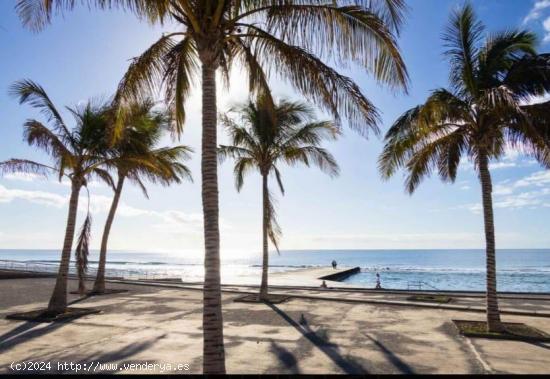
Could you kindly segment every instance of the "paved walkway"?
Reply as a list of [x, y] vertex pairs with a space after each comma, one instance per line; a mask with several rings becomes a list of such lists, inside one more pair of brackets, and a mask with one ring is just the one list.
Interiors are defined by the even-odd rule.
[[[228, 373], [251, 374], [272, 373], [276, 374], [411, 373], [549, 373], [550, 344], [532, 344], [522, 342], [464, 338], [458, 334], [451, 319], [484, 319], [482, 315], [453, 310], [353, 303], [338, 303], [316, 299], [297, 298], [279, 305], [252, 304], [232, 302], [239, 295], [226, 292], [223, 296], [224, 331]], [[101, 373], [200, 373], [202, 362], [202, 293], [197, 290], [110, 282], [109, 287], [129, 289], [127, 293], [89, 298], [74, 305], [78, 307], [100, 307], [103, 312], [66, 323], [41, 324], [3, 319], [7, 313], [34, 309], [45, 305], [53, 287], [53, 280], [49, 278], [0, 280], [0, 373], [13, 373], [12, 362], [49, 362], [52, 368], [46, 372], [76, 372], [60, 364], [79, 364]], [[550, 333], [550, 318], [511, 316], [505, 316], [505, 321], [526, 323]], [[70, 281], [69, 290], [76, 290], [76, 282]], [[173, 371], [179, 363], [184, 370]]]
[[[461, 310], [480, 313], [485, 312], [485, 296], [480, 293], [468, 293], [460, 292], [443, 294], [452, 298], [451, 302], [443, 304], [413, 301], [407, 299], [413, 294], [442, 294], [437, 292], [394, 291], [355, 289], [344, 287], [332, 287], [328, 289], [321, 289], [317, 287], [304, 288], [304, 287], [274, 286], [269, 289], [272, 294], [286, 294], [305, 299], [319, 299], [343, 302], [356, 302], [368, 304], [389, 305], [456, 310]], [[502, 314], [511, 314], [542, 317], [550, 317], [550, 295], [500, 294], [499, 299]], [[255, 286], [233, 285], [222, 285], [223, 291], [230, 293], [255, 293], [259, 289]], [[202, 284], [198, 283], [164, 282], [157, 282], [158, 285], [169, 287], [201, 290]], [[329, 286], [337, 283], [333, 281]]]

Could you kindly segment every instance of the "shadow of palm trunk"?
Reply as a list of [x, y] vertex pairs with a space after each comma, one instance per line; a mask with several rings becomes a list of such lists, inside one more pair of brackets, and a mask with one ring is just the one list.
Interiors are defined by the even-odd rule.
[[338, 349], [338, 345], [328, 342], [326, 338], [321, 337], [319, 334], [312, 330], [310, 326], [307, 324], [307, 320], [302, 315], [301, 324], [293, 320], [289, 315], [273, 304], [266, 304], [271, 308], [281, 317], [303, 335], [308, 340], [330, 359], [341, 369], [347, 374], [368, 374], [368, 371], [361, 365], [341, 355]]

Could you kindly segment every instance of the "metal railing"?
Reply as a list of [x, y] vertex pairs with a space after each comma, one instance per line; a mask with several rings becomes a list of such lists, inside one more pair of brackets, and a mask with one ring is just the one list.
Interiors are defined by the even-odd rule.
[[[59, 267], [58, 263], [27, 261], [0, 260], [0, 269], [17, 271], [35, 273], [45, 273], [56, 274]], [[130, 270], [114, 269], [106, 268], [105, 276], [112, 279], [116, 278], [134, 280], [163, 280], [175, 278], [167, 272], [156, 271]], [[97, 273], [97, 269], [91, 266], [87, 271], [86, 276], [91, 277], [95, 277]], [[69, 275], [77, 275], [77, 270], [72, 264], [69, 269]]]
[[410, 290], [422, 290], [422, 286], [428, 287], [428, 288], [433, 290], [437, 290], [439, 289], [433, 286], [428, 283], [421, 281], [410, 281], [408, 282], [407, 283], [407, 289]]

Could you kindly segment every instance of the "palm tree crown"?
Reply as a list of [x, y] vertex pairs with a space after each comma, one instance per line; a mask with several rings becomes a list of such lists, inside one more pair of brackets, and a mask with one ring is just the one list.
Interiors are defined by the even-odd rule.
[[24, 136], [27, 143], [42, 150], [52, 158], [53, 164], [45, 164], [23, 159], [12, 159], [1, 164], [2, 172], [24, 172], [45, 175], [56, 172], [60, 181], [64, 177], [85, 186], [88, 179], [95, 177], [106, 182], [112, 187], [113, 181], [105, 167], [110, 165], [113, 161], [105, 157], [95, 142], [98, 138], [95, 134], [100, 130], [104, 130], [109, 122], [109, 106], [105, 104], [96, 104], [91, 101], [82, 106], [74, 108], [67, 107], [68, 111], [72, 114], [75, 120], [75, 127], [70, 129], [62, 118], [60, 113], [41, 86], [29, 80], [23, 80], [13, 84], [10, 89], [10, 93], [18, 98], [21, 104], [27, 103], [36, 108], [44, 115], [50, 127], [35, 119], [29, 119], [24, 124]]
[[[334, 157], [319, 144], [325, 139], [335, 139], [339, 132], [333, 121], [315, 121], [313, 109], [304, 103], [282, 100], [274, 106], [275, 119], [270, 111], [269, 99], [261, 98], [255, 103], [250, 102], [242, 106], [232, 108], [228, 113], [234, 113], [240, 117], [236, 120], [227, 115], [221, 116], [221, 122], [229, 133], [231, 141], [231, 146], [221, 145], [219, 151], [220, 162], [230, 157], [235, 159], [234, 173], [236, 189], [240, 190], [243, 186], [245, 174], [255, 170], [263, 176], [273, 174], [282, 193], [284, 194], [284, 188], [281, 174], [278, 165], [282, 163], [293, 166], [300, 163], [309, 167], [312, 163], [331, 176], [338, 175], [339, 169]], [[275, 214], [272, 202], [269, 198], [269, 237], [274, 245], [278, 250], [278, 237], [280, 229], [275, 219]]]
[[[156, 105], [152, 99], [148, 98], [141, 102], [128, 104], [125, 111], [128, 116], [121, 137], [114, 145], [106, 142], [104, 147], [107, 155], [111, 156], [119, 176], [126, 178], [141, 188], [145, 196], [149, 196], [142, 180], [146, 179], [151, 182], [166, 185], [181, 183], [183, 179], [192, 180], [190, 169], [181, 161], [189, 159], [192, 149], [182, 145], [170, 147], [157, 147], [164, 133], [172, 130], [172, 118], [169, 111], [155, 109]], [[102, 131], [103, 136], [108, 135], [109, 129]]]
[[550, 54], [537, 55], [535, 47], [536, 37], [531, 32], [513, 30], [490, 35], [482, 42], [484, 27], [476, 18], [471, 6], [467, 5], [454, 14], [444, 37], [448, 49], [446, 55], [450, 61], [450, 89], [436, 89], [425, 103], [407, 111], [392, 125], [385, 138], [386, 144], [380, 159], [380, 169], [384, 177], [391, 177], [399, 167], [406, 167], [408, 174], [405, 185], [408, 191], [412, 193], [424, 177], [436, 169], [443, 181], [454, 181], [461, 158], [466, 154], [478, 168], [480, 158], [500, 159], [508, 145], [533, 156], [546, 166], [550, 165], [547, 146], [543, 137], [543, 124], [535, 121], [536, 106], [523, 105], [533, 97], [541, 96], [550, 91]]
[[168, 111], [155, 109], [156, 103], [149, 98], [142, 102], [130, 104], [125, 111], [127, 115], [125, 127], [121, 136], [114, 145], [106, 142], [105, 136], [109, 135], [109, 130], [105, 129], [99, 135], [104, 136], [98, 142], [107, 155], [113, 159], [113, 165], [116, 169], [118, 177], [114, 190], [114, 195], [104, 228], [100, 250], [98, 268], [92, 294], [100, 294], [105, 292], [105, 275], [107, 256], [108, 240], [124, 185], [127, 179], [141, 188], [146, 197], [149, 197], [143, 179], [166, 186], [175, 183], [179, 183], [185, 179], [192, 180], [190, 170], [181, 162], [188, 159], [191, 149], [185, 146], [166, 147], [158, 148], [157, 146], [164, 132], [171, 127], [171, 117]]

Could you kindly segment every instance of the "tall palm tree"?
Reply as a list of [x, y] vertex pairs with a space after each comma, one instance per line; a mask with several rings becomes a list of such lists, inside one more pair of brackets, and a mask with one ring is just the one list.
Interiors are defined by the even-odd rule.
[[[46, 164], [24, 159], [12, 159], [0, 163], [0, 173], [13, 172], [24, 172], [45, 175], [56, 173], [59, 179], [68, 178], [71, 184], [71, 191], [65, 235], [56, 283], [46, 311], [52, 315], [62, 313], [67, 309], [67, 282], [71, 252], [74, 237], [80, 191], [90, 178], [96, 177], [113, 187], [113, 181], [106, 169], [112, 161], [96, 151], [96, 147], [91, 137], [98, 130], [104, 130], [109, 118], [108, 105], [96, 105], [91, 102], [80, 108], [66, 108], [74, 117], [76, 122], [75, 126], [71, 131], [67, 126], [60, 113], [41, 86], [29, 80], [25, 80], [14, 83], [11, 87], [10, 92], [19, 99], [20, 104], [26, 103], [40, 110], [50, 125], [49, 127], [34, 119], [27, 120], [24, 125], [24, 135], [27, 143], [42, 150], [52, 158], [53, 164]], [[82, 234], [77, 245], [77, 259], [82, 260], [85, 267], [86, 258], [79, 253], [86, 255], [90, 226], [89, 214], [84, 224]]]
[[332, 155], [319, 145], [326, 138], [335, 139], [339, 131], [332, 121], [315, 121], [313, 109], [303, 103], [283, 100], [276, 104], [270, 104], [270, 97], [260, 97], [256, 103], [252, 102], [233, 108], [228, 112], [237, 114], [238, 120], [233, 119], [226, 115], [222, 116], [221, 121], [231, 135], [231, 146], [222, 145], [218, 152], [220, 160], [230, 157], [235, 159], [234, 175], [236, 188], [239, 192], [242, 187], [245, 174], [257, 169], [262, 178], [263, 213], [262, 236], [263, 253], [262, 258], [262, 274], [259, 299], [268, 301], [268, 269], [269, 265], [268, 240], [269, 238], [278, 251], [278, 240], [281, 232], [275, 217], [275, 210], [268, 185], [268, 177], [273, 174], [283, 195], [284, 189], [278, 164], [283, 163], [293, 165], [301, 163], [307, 166], [313, 164], [332, 176], [338, 175], [338, 166]]
[[395, 39], [403, 19], [404, 0], [102, 0], [68, 1], [64, 0], [18, 0], [15, 7], [24, 24], [37, 31], [50, 22], [53, 14], [72, 9], [81, 3], [102, 8], [124, 8], [153, 23], [169, 21], [179, 29], [164, 35], [132, 63], [120, 86], [119, 103], [144, 96], [153, 89], [163, 88], [166, 92], [166, 99], [176, 113], [178, 129], [182, 128], [185, 117], [185, 102], [200, 77], [202, 93], [202, 160], [201, 164], [205, 249], [205, 274], [203, 294], [203, 370], [205, 374], [225, 373], [220, 277], [220, 257], [217, 166], [217, 134], [216, 71], [228, 84], [232, 65], [237, 62], [248, 74], [250, 90], [256, 94], [268, 94], [268, 81], [272, 75], [286, 80], [307, 98], [331, 114], [338, 123], [345, 117], [350, 127], [366, 135], [369, 130], [377, 130], [378, 112], [352, 79], [339, 73], [330, 65], [344, 67], [351, 62], [393, 89], [406, 88], [407, 73]]
[[408, 173], [404, 184], [411, 195], [424, 177], [437, 170], [442, 180], [454, 182], [461, 159], [465, 155], [472, 161], [479, 176], [481, 186], [486, 245], [486, 267], [487, 327], [489, 331], [502, 331], [497, 295], [494, 222], [492, 200], [492, 184], [488, 161], [501, 158], [507, 146], [520, 149], [533, 156], [546, 166], [550, 165], [548, 147], [543, 137], [544, 128], [533, 116], [532, 107], [523, 105], [530, 97], [544, 95], [550, 88], [550, 55], [537, 55], [535, 47], [536, 36], [528, 31], [514, 30], [488, 35], [484, 40], [484, 29], [469, 3], [457, 10], [452, 15], [444, 37], [447, 49], [446, 54], [450, 61], [450, 89], [434, 90], [425, 103], [405, 112], [386, 133], [384, 150], [380, 157], [380, 170], [385, 178], [392, 176], [398, 168], [404, 167]]
[[[148, 98], [145, 101], [128, 105], [126, 122], [121, 137], [114, 146], [107, 144], [104, 148], [108, 156], [112, 159], [118, 178], [114, 190], [114, 195], [104, 228], [101, 243], [97, 274], [92, 293], [101, 294], [105, 292], [105, 273], [108, 239], [125, 181], [128, 180], [141, 188], [145, 196], [149, 197], [143, 179], [163, 185], [178, 183], [185, 179], [192, 180], [190, 169], [180, 162], [189, 158], [190, 148], [185, 146], [165, 147], [160, 148], [156, 147], [165, 130], [169, 128], [172, 121], [169, 112], [154, 110], [155, 102]], [[104, 130], [102, 135], [107, 135], [109, 130]]]

